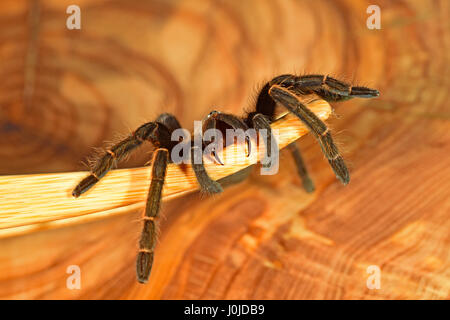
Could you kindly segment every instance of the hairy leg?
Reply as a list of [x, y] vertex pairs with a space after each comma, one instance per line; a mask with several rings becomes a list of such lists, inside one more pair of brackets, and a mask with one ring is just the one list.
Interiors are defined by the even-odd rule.
[[292, 113], [296, 115], [303, 123], [305, 123], [318, 140], [324, 153], [337, 177], [343, 184], [347, 184], [350, 178], [348, 170], [333, 140], [329, 129], [322, 120], [321, 120], [301, 102], [298, 97], [292, 92], [290, 90], [279, 85], [274, 85], [270, 88], [269, 93], [273, 99], [285, 107]]
[[[236, 116], [231, 114], [223, 113], [217, 111], [213, 111], [205, 118], [203, 126], [205, 131], [209, 129], [216, 129], [217, 122], [222, 122], [229, 126], [235, 130], [242, 130], [245, 134], [245, 131], [249, 129], [249, 126], [240, 118]], [[247, 148], [248, 152], [247, 156], [249, 156], [251, 149], [251, 145], [249, 137], [246, 134], [245, 139], [246, 144], [247, 142]]]
[[295, 141], [288, 146], [294, 159], [297, 169], [299, 175], [302, 180], [303, 185], [305, 190], [309, 193], [312, 193], [315, 189], [315, 187], [313, 182], [309, 175], [304, 162], [300, 151]]
[[[256, 111], [249, 114], [249, 117], [246, 119], [251, 119], [257, 115], [262, 114], [271, 121], [273, 121], [275, 112], [276, 103], [269, 94], [270, 84], [271, 83], [267, 83], [261, 90], [257, 100]], [[295, 142], [294, 142], [289, 145], [289, 148], [294, 159], [297, 169], [297, 171], [302, 181], [304, 187], [307, 192], [313, 192], [315, 189], [314, 184], [309, 176], [304, 162], [300, 152]], [[277, 80], [281, 82], [291, 76], [282, 76]], [[306, 76], [303, 80], [306, 86], [308, 79]], [[253, 126], [263, 127], [261, 125], [253, 124]]]
[[[266, 148], [267, 160], [263, 160], [262, 166], [266, 167], [271, 167], [272, 155], [275, 150], [272, 150], [273, 147], [278, 148], [278, 145], [276, 139], [273, 135], [269, 120], [266, 117], [266, 116], [260, 113], [257, 113], [252, 116], [252, 127], [258, 131], [256, 132], [260, 132], [260, 130], [266, 130], [266, 140], [264, 141]], [[276, 146], [272, 146], [273, 143]]]
[[[326, 75], [314, 74], [310, 75], [297, 76], [293, 75], [282, 75], [275, 78], [269, 82], [270, 86], [277, 85], [288, 89], [298, 95], [305, 95], [314, 93], [329, 102], [335, 102], [347, 100], [353, 98], [371, 98], [379, 96], [379, 91], [374, 89], [360, 86], [352, 86], [345, 82]], [[271, 88], [267, 88], [268, 91]]]
[[78, 185], [74, 189], [72, 193], [73, 197], [78, 197], [89, 189], [94, 185], [110, 170], [116, 167], [117, 163], [124, 158], [143, 143], [144, 140], [148, 140], [150, 137], [158, 127], [157, 123], [153, 122], [149, 122], [141, 126], [129, 136], [116, 144], [109, 149], [104, 154], [95, 164], [89, 176], [80, 181]]
[[[223, 191], [223, 189], [220, 184], [209, 177], [203, 163], [203, 151], [197, 146], [192, 146], [191, 151], [191, 163], [202, 192], [209, 194], [219, 193]], [[210, 129], [216, 129], [217, 122], [222, 122], [234, 129], [241, 129], [245, 132], [249, 127], [239, 118], [233, 115], [214, 111], [212, 111], [203, 122], [203, 130], [206, 131]], [[214, 150], [213, 155], [218, 163], [223, 164]], [[250, 153], [250, 142], [247, 136], [246, 141], [248, 144], [248, 149]], [[220, 143], [218, 140], [216, 143]]]
[[76, 198], [88, 190], [93, 186], [112, 169], [116, 167], [118, 162], [122, 160], [145, 141], [149, 141], [157, 147], [162, 146], [171, 149], [171, 148], [175, 142], [171, 142], [171, 132], [181, 126], [173, 115], [166, 113], [164, 113], [159, 116], [155, 122], [149, 122], [142, 125], [136, 129], [133, 133], [123, 140], [119, 142], [106, 151], [103, 156], [96, 161], [90, 175], [80, 181], [78, 185], [73, 189], [72, 195]]
[[146, 203], [145, 213], [143, 218], [144, 223], [139, 244], [139, 250], [136, 264], [137, 278], [140, 283], [146, 283], [149, 278], [153, 262], [154, 250], [156, 243], [157, 224], [155, 220], [158, 218], [161, 204], [162, 191], [165, 179], [169, 157], [169, 151], [163, 147], [155, 151], [152, 163], [152, 178]]
[[208, 194], [212, 194], [219, 193], [223, 192], [223, 189], [219, 183], [211, 179], [207, 173], [203, 161], [203, 153], [201, 149], [197, 146], [193, 146], [191, 149], [191, 164], [202, 192], [204, 192]]

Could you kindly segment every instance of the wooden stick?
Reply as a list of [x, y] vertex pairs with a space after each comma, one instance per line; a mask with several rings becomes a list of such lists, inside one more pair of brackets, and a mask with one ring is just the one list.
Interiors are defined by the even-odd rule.
[[[76, 172], [49, 174], [19, 175], [4, 176], [0, 177], [0, 237], [4, 237], [19, 234], [97, 219], [126, 212], [143, 206], [148, 189], [151, 172], [150, 167], [114, 170], [109, 173], [89, 191], [78, 198], [72, 197], [71, 192], [80, 179], [86, 176], [89, 172]], [[216, 180], [232, 174], [244, 168], [257, 162], [264, 152], [263, 145], [258, 148], [259, 153], [253, 151], [248, 158], [243, 145], [234, 144], [227, 147], [219, 156], [226, 165], [220, 165], [211, 160], [205, 159], [205, 166], [210, 176]], [[182, 165], [170, 164], [163, 193], [163, 199], [168, 199], [180, 196], [198, 189], [195, 175], [190, 165]], [[292, 114], [288, 114], [272, 124], [280, 149], [306, 134], [309, 130]], [[329, 104], [323, 100], [314, 100], [308, 104], [312, 111], [323, 120], [327, 119], [332, 111]]]

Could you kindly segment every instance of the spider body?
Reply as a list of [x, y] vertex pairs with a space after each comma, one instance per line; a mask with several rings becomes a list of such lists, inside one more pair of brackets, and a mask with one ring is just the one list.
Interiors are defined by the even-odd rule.
[[[329, 129], [320, 119], [301, 102], [300, 96], [313, 94], [329, 102], [343, 101], [354, 97], [367, 98], [379, 96], [378, 90], [362, 87], [353, 87], [342, 81], [323, 75], [306, 75], [302, 76], [288, 75], [281, 75], [273, 79], [264, 85], [258, 96], [255, 109], [242, 118], [229, 114], [213, 111], [203, 120], [203, 130], [215, 128], [222, 129], [226, 127], [245, 130], [253, 128], [258, 131], [263, 129], [267, 130], [267, 139], [264, 141], [269, 158], [274, 146], [278, 148], [270, 126], [275, 119], [275, 109], [278, 104], [295, 115], [308, 127], [320, 144], [323, 152], [339, 180], [344, 184], [349, 183], [349, 174], [346, 166], [333, 140]], [[92, 187], [110, 170], [120, 161], [146, 141], [151, 142], [155, 147], [152, 163], [152, 175], [143, 218], [143, 227], [140, 239], [136, 265], [137, 280], [141, 283], [147, 283], [152, 268], [156, 238], [157, 220], [160, 211], [162, 192], [168, 163], [172, 162], [171, 155], [173, 148], [180, 142], [171, 140], [173, 131], [182, 127], [173, 115], [163, 113], [153, 122], [149, 122], [142, 125], [126, 138], [105, 151], [104, 155], [96, 161], [90, 175], [80, 181], [72, 193], [74, 197], [78, 197]], [[219, 182], [212, 180], [207, 173], [202, 160], [204, 144], [200, 147], [195, 145], [195, 139], [191, 139], [190, 151], [191, 164], [202, 191], [209, 194], [220, 193], [223, 189]], [[302, 180], [304, 188], [308, 192], [314, 191], [314, 185], [307, 171], [299, 149], [293, 142], [289, 147], [296, 163], [298, 173]], [[238, 179], [222, 179], [221, 182], [229, 181], [233, 183], [244, 178], [250, 170], [242, 170]], [[217, 161], [221, 163], [220, 159], [214, 154]], [[249, 150], [250, 154], [250, 143], [247, 139]]]

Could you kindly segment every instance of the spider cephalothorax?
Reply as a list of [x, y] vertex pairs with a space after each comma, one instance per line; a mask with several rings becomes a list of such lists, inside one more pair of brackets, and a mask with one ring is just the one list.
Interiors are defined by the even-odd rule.
[[[222, 124], [231, 128], [246, 130], [253, 127], [256, 131], [264, 129], [268, 131], [266, 142], [268, 157], [273, 152], [274, 140], [270, 125], [275, 120], [275, 106], [279, 104], [298, 117], [310, 130], [318, 140], [325, 155], [339, 180], [346, 185], [349, 181], [349, 174], [346, 166], [334, 143], [329, 129], [319, 118], [302, 103], [300, 97], [305, 95], [314, 94], [323, 99], [330, 102], [343, 101], [354, 97], [367, 98], [375, 97], [380, 94], [377, 90], [361, 87], [353, 87], [343, 82], [324, 75], [307, 75], [301, 76], [283, 75], [275, 78], [264, 85], [258, 96], [255, 110], [248, 113], [246, 117], [242, 118], [229, 114], [213, 111], [203, 120], [203, 129], [213, 129]], [[163, 187], [168, 163], [174, 161], [171, 157], [172, 150], [180, 141], [171, 141], [172, 133], [181, 127], [176, 118], [172, 115], [166, 113], [161, 115], [153, 122], [149, 122], [142, 125], [126, 138], [110, 148], [96, 161], [90, 175], [83, 179], [75, 188], [72, 193], [74, 197], [78, 197], [92, 187], [110, 170], [145, 141], [151, 142], [155, 147], [152, 163], [152, 177], [146, 203], [143, 219], [143, 228], [140, 240], [136, 268], [138, 281], [144, 283], [148, 281], [152, 266], [156, 239], [157, 219], [159, 215]], [[202, 191], [210, 194], [223, 192], [220, 184], [209, 177], [205, 169], [202, 159], [204, 145], [196, 146], [191, 138], [190, 153], [191, 163]], [[314, 191], [314, 185], [308, 174], [298, 147], [293, 143], [289, 147], [295, 160], [298, 171], [306, 191], [310, 192]]]

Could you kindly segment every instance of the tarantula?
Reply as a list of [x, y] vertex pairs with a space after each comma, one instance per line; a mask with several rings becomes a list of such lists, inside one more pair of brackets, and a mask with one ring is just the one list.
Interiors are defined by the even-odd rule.
[[[205, 129], [228, 126], [234, 129], [244, 129], [253, 128], [257, 130], [267, 129], [268, 135], [266, 142], [267, 154], [271, 155], [271, 142], [274, 138], [270, 126], [275, 117], [275, 106], [279, 104], [298, 117], [310, 130], [319, 141], [323, 151], [335, 173], [338, 179], [346, 185], [349, 181], [349, 173], [326, 125], [299, 100], [299, 96], [311, 94], [315, 94], [325, 100], [330, 102], [346, 100], [354, 97], [369, 98], [379, 96], [379, 91], [363, 87], [353, 87], [339, 80], [323, 75], [306, 75], [302, 76], [282, 75], [273, 79], [264, 85], [258, 96], [255, 111], [249, 112], [244, 119], [229, 114], [213, 111], [204, 120], [203, 125]], [[172, 132], [182, 127], [173, 115], [165, 113], [159, 116], [154, 122], [145, 123], [139, 127], [126, 138], [111, 147], [96, 161], [90, 174], [75, 187], [72, 193], [73, 197], [78, 197], [92, 187], [110, 170], [145, 141], [151, 142], [155, 147], [152, 163], [152, 177], [145, 207], [143, 228], [140, 239], [136, 265], [137, 280], [141, 283], [147, 283], [152, 268], [156, 238], [156, 220], [159, 216], [162, 192], [168, 163], [172, 162], [171, 153], [173, 149], [180, 141], [171, 141]], [[205, 169], [203, 161], [198, 161], [199, 147], [193, 144], [194, 139], [190, 139], [190, 155], [191, 163], [197, 179], [202, 191], [210, 194], [222, 192], [222, 187], [220, 183], [211, 179]], [[314, 191], [314, 185], [308, 174], [299, 150], [294, 143], [290, 147], [306, 191], [310, 192]], [[213, 156], [221, 163], [216, 154]], [[201, 148], [205, 147], [204, 143]]]

